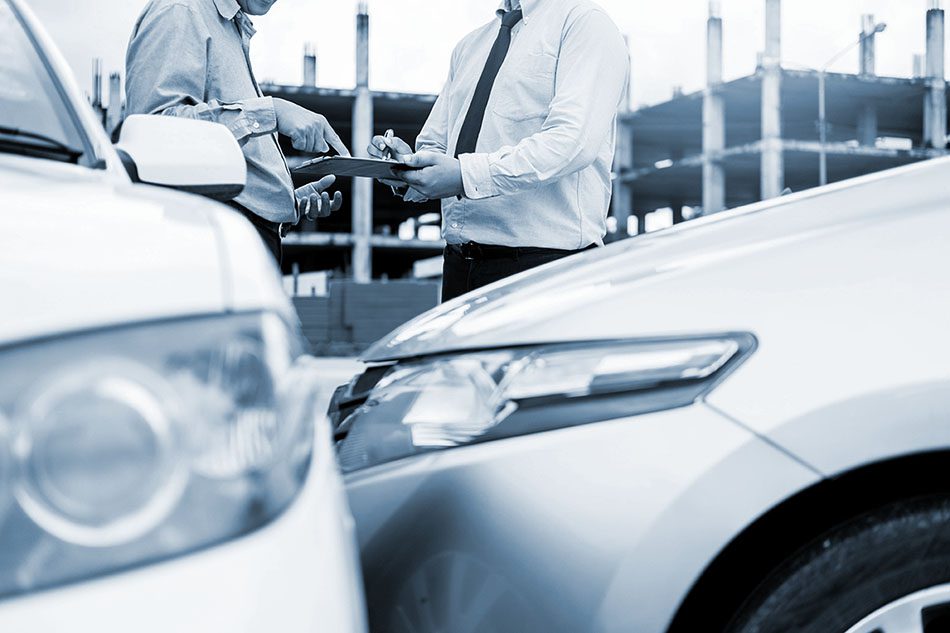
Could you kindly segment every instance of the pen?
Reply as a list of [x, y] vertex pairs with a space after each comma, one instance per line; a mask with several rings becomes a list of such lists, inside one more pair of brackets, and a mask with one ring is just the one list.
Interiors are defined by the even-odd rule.
[[[384, 154], [387, 158], [392, 159], [394, 158], [394, 153], [391, 146], [387, 145], [386, 149], [384, 150]], [[390, 141], [394, 138], [394, 129], [387, 129], [384, 134], [384, 138]]]
[[[391, 160], [395, 159], [394, 158], [394, 152], [390, 146], [388, 144], [386, 148], [383, 152], [385, 157]], [[384, 138], [385, 138], [391, 141], [394, 137], [394, 129], [387, 129], [384, 134]], [[390, 188], [394, 196], [402, 197], [399, 190], [396, 186], [390, 185]]]

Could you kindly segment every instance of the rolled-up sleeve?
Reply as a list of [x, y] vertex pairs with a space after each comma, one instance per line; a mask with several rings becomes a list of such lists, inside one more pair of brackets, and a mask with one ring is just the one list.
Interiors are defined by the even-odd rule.
[[126, 67], [127, 77], [127, 111], [131, 114], [161, 114], [209, 121], [226, 125], [239, 142], [249, 137], [274, 133], [277, 128], [277, 120], [272, 97], [259, 97], [227, 103], [215, 99], [205, 100], [205, 88], [207, 81], [208, 47], [210, 36], [200, 16], [189, 6], [182, 4], [169, 4], [145, 15], [134, 33], [129, 45]]
[[579, 17], [567, 27], [562, 38], [555, 81], [555, 92], [550, 109], [540, 131], [511, 146], [503, 147], [496, 152], [460, 155], [464, 191], [468, 198], [481, 199], [529, 190], [574, 173], [593, 164], [610, 137], [629, 75], [629, 59], [623, 39], [613, 22], [604, 12], [594, 9]]

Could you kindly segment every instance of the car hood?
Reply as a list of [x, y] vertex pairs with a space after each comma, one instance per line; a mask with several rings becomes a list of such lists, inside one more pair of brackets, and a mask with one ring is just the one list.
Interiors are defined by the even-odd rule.
[[[262, 285], [270, 290], [258, 304], [273, 302], [273, 288], [279, 289], [273, 265], [265, 260], [249, 226], [223, 207], [204, 199], [167, 190], [130, 184], [108, 172], [29, 158], [0, 155], [0, 314], [0, 344], [131, 322], [215, 313], [248, 306], [248, 276], [234, 269], [258, 265], [273, 280]], [[244, 265], [236, 251], [249, 243]], [[227, 244], [225, 232], [235, 241]]]
[[[737, 284], [747, 283], [758, 263], [780, 251], [807, 267], [807, 247], [880, 222], [895, 221], [949, 200], [945, 185], [950, 159], [935, 159], [743, 207], [577, 255], [510, 278], [444, 304], [410, 322], [374, 344], [363, 356], [363, 361], [376, 362], [456, 351], [571, 341], [604, 340], [729, 330], [754, 330], [756, 325], [735, 299], [750, 300]], [[774, 301], [776, 297], [757, 294], [752, 300]]]

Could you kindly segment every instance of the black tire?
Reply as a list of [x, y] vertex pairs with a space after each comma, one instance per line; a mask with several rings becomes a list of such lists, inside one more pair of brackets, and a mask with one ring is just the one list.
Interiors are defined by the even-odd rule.
[[[727, 629], [731, 633], [843, 633], [879, 608], [918, 591], [950, 582], [950, 498], [929, 498], [898, 504], [864, 516], [831, 531], [782, 564], [755, 592]], [[924, 629], [927, 633], [937, 628], [929, 626]]]

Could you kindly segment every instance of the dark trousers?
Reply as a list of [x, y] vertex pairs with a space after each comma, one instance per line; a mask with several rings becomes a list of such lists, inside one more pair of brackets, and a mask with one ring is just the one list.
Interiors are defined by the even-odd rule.
[[442, 301], [444, 302], [476, 289], [516, 274], [536, 267], [595, 247], [594, 245], [578, 250], [564, 250], [535, 247], [509, 247], [482, 245], [471, 243], [460, 245], [447, 245], [444, 252], [442, 291]]
[[274, 222], [268, 221], [245, 207], [233, 201], [227, 204], [238, 211], [248, 219], [257, 231], [265, 245], [274, 257], [279, 267], [282, 265], [282, 247], [280, 231], [280, 225]]

